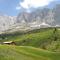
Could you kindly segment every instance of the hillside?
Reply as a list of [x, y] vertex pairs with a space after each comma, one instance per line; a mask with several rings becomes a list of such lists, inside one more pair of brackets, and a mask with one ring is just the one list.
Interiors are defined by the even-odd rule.
[[[29, 31], [21, 32], [20, 31], [11, 33], [7, 33], [0, 35], [0, 60], [60, 60], [60, 28], [41, 28], [43, 29], [38, 29]], [[7, 44], [8, 45], [4, 44], [1, 43], [5, 42], [10, 42], [11, 41], [15, 42], [15, 45], [11, 45]]]
[[18, 46], [20, 47], [16, 46], [9, 46], [5, 45], [4, 47], [4, 45], [0, 45], [0, 60], [60, 60], [60, 53], [56, 52], [57, 53], [53, 52], [47, 51], [37, 48], [25, 46]]
[[30, 46], [38, 48], [43, 48], [41, 49], [52, 51], [59, 52], [60, 50], [60, 29], [59, 31], [60, 28], [41, 28], [43, 29], [31, 30], [33, 31], [20, 32], [16, 32], [8, 34], [4, 34], [0, 35], [0, 43], [8, 41], [14, 41], [17, 46]]

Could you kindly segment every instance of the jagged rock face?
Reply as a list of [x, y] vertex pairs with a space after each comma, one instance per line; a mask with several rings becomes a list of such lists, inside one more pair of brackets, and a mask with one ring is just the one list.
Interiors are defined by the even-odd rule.
[[53, 6], [53, 9], [46, 8], [40, 9], [36, 9], [34, 12], [30, 13], [24, 12], [19, 14], [17, 18], [17, 21], [21, 21], [20, 22], [24, 20], [26, 23], [32, 23], [36, 22], [36, 24], [40, 24], [44, 22], [52, 26], [59, 25], [60, 25], [60, 3], [58, 6], [57, 4], [54, 8]]
[[52, 12], [53, 11], [47, 8], [43, 8], [45, 9], [40, 10], [42, 9], [38, 10], [40, 9], [38, 9], [35, 11], [31, 13], [27, 13], [27, 12], [19, 14], [17, 18], [18, 19], [16, 20], [21, 22], [23, 19], [26, 23], [30, 23], [37, 22], [35, 23], [40, 24], [44, 22], [45, 22], [51, 25], [53, 25], [54, 17], [54, 13]]
[[60, 4], [58, 4], [57, 6], [56, 4], [56, 8], [55, 6], [53, 10], [54, 12], [54, 19], [56, 22], [56, 23], [60, 25]]
[[[26, 12], [22, 12], [17, 15], [19, 16], [1, 16], [0, 14], [0, 31], [4, 31], [9, 29], [12, 28], [10, 29], [14, 28], [15, 29], [16, 28], [17, 31], [18, 29], [16, 27], [19, 27], [19, 29], [28, 27], [29, 28], [33, 27], [32, 28], [34, 27], [35, 28], [39, 27], [38, 28], [42, 27], [40, 28], [46, 27], [57, 26], [55, 25], [60, 26], [60, 3], [58, 6], [57, 4], [54, 8], [53, 6], [53, 9], [49, 8], [51, 9], [47, 8], [43, 8], [41, 9], [39, 8], [34, 11], [30, 13]], [[46, 25], [43, 24], [44, 22], [45, 24]]]
[[8, 16], [0, 16], [0, 31], [4, 31], [8, 29], [13, 25], [16, 23], [16, 17]]

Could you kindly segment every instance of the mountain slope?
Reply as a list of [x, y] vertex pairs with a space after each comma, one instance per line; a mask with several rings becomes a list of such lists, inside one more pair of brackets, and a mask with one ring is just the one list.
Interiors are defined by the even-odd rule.
[[23, 32], [17, 31], [19, 32], [14, 32], [6, 34], [7, 33], [0, 35], [0, 42], [2, 43], [7, 41], [11, 41], [16, 42], [14, 43], [18, 46], [31, 46], [44, 49], [45, 50], [53, 51], [58, 52], [60, 52], [60, 29], [59, 31], [60, 28], [41, 28], [43, 29], [39, 29], [30, 31]]
[[5, 45], [0, 45], [0, 60], [41, 60], [39, 59], [44, 60], [58, 60], [56, 59], [60, 60], [60, 53], [51, 52], [39, 49], [38, 48], [30, 47], [24, 46], [26, 47], [22, 46], [19, 47], [15, 46], [5, 46], [7, 45], [3, 46]]
[[[18, 23], [24, 21], [28, 26], [29, 23], [32, 23], [37, 22], [35, 24], [39, 25], [39, 24], [43, 23], [43, 22], [48, 24], [52, 26], [59, 25], [60, 25], [59, 21], [60, 23], [60, 13], [59, 15], [60, 9], [60, 4], [54, 4], [56, 5], [52, 8], [49, 8], [45, 7], [41, 9], [42, 8], [38, 8], [34, 10], [34, 11], [30, 13], [26, 12], [22, 12], [18, 14], [17, 19], [17, 21]], [[20, 22], [18, 22], [18, 21], [19, 21]], [[32, 25], [33, 24], [31, 24], [31, 25]]]
[[[60, 4], [54, 4], [56, 5], [52, 8], [45, 7], [43, 8], [38, 8], [33, 11], [30, 13], [23, 11], [25, 12], [21, 12], [17, 15], [19, 16], [10, 16], [4, 15], [0, 15], [0, 33], [4, 31], [10, 30], [13, 31], [16, 29], [17, 31], [20, 30], [27, 29], [25, 30], [30, 29], [35, 29], [40, 28], [49, 27], [60, 26], [60, 13], [59, 15], [60, 11]], [[45, 23], [45, 25], [41, 26], [41, 24], [42, 24]], [[20, 28], [17, 28], [18, 27]]]

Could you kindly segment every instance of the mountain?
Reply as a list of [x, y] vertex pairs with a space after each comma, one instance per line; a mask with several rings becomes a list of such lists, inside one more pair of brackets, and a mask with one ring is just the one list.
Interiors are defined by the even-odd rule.
[[0, 15], [0, 31], [4, 31], [8, 29], [13, 25], [16, 23], [16, 17], [9, 16], [5, 15]]
[[30, 24], [37, 25], [35, 24], [39, 25], [43, 23], [45, 23], [52, 26], [60, 25], [60, 4], [56, 4], [53, 8], [49, 8], [45, 7], [41, 9], [39, 8], [34, 11], [30, 13], [26, 12], [19, 13], [19, 15], [17, 17], [17, 23], [20, 22], [24, 21], [27, 25]]
[[50, 25], [54, 25], [54, 14], [52, 10], [47, 8], [43, 8], [45, 9], [38, 9], [31, 13], [25, 12], [19, 14], [17, 18], [17, 23], [19, 23], [23, 21], [26, 21], [24, 22], [28, 24], [27, 25], [31, 24], [32, 25], [39, 25], [43, 23], [49, 24]]
[[21, 12], [17, 15], [19, 16], [10, 16], [4, 15], [0, 15], [0, 32], [3, 31], [8, 31], [6, 30], [10, 31], [14, 31], [23, 30], [28, 30], [40, 28], [53, 27], [57, 26], [58, 28], [60, 25], [60, 4], [56, 4], [53, 8], [43, 7], [45, 8], [38, 8], [33, 11], [29, 13], [30, 12], [24, 12], [26, 11], [22, 12]]

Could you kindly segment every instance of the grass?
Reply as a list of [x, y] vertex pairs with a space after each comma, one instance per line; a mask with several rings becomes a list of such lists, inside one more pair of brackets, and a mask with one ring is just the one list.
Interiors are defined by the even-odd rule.
[[14, 32], [16, 33], [8, 34], [6, 34], [0, 35], [0, 38], [2, 38], [0, 41], [0, 42], [9, 41], [13, 41], [17, 44], [15, 45], [0, 45], [0, 60], [60, 60], [60, 32], [59, 28], [57, 28], [56, 32], [54, 28], [44, 28], [46, 29], [41, 29], [29, 31], [22, 34], [21, 32], [21, 35], [19, 31], [19, 33]]
[[41, 49], [27, 46], [10, 46], [4, 45], [0, 45], [0, 60], [60, 60], [60, 53], [56, 52], [52, 52]]
[[[60, 44], [59, 43], [60, 42], [60, 30], [58, 30], [54, 33], [54, 28], [45, 28], [45, 29], [32, 30], [32, 31], [30, 31], [23, 34], [21, 33], [21, 34], [15, 34], [13, 33], [13, 35], [10, 34], [10, 35], [5, 35], [3, 37], [5, 37], [5, 39], [1, 40], [3, 43], [4, 41], [14, 41], [16, 43], [17, 46], [33, 46], [33, 47], [37, 47], [37, 48], [43, 48], [43, 49], [47, 49], [52, 51], [60, 51]], [[59, 46], [58, 48], [57, 46]], [[53, 49], [52, 49], [53, 46]], [[6, 38], [8, 38], [6, 39]], [[57, 40], [55, 41], [55, 40]], [[58, 28], [57, 28], [58, 29]], [[21, 34], [22, 34], [22, 35]]]

